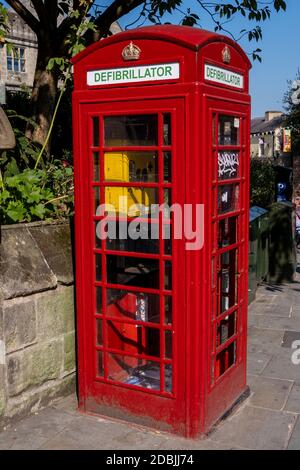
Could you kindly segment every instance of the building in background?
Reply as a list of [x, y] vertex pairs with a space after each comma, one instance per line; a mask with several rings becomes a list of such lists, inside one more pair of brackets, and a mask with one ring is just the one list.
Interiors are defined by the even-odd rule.
[[285, 127], [285, 114], [279, 111], [266, 111], [264, 118], [254, 118], [251, 122], [251, 158], [264, 158], [271, 159], [275, 173], [275, 186], [276, 200], [282, 202], [291, 201], [292, 197], [294, 182], [295, 184], [294, 176], [295, 172], [294, 163], [292, 157], [291, 134], [291, 130]]
[[288, 138], [287, 134], [288, 130], [284, 128], [285, 114], [279, 111], [267, 111], [264, 117], [251, 119], [251, 158], [262, 157], [277, 158], [282, 156], [291, 152], [290, 148], [287, 144]]
[[9, 11], [7, 42], [8, 42], [14, 46], [13, 48], [1, 47], [0, 52], [0, 85], [7, 90], [17, 91], [25, 87], [31, 88], [33, 84], [37, 55], [37, 40], [35, 35], [26, 23], [13, 11]]

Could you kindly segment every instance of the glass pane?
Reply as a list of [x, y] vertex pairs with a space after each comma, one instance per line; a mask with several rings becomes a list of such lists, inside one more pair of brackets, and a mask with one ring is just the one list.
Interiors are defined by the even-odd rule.
[[232, 250], [225, 253], [221, 256], [221, 268], [218, 274], [218, 286], [220, 303], [219, 314], [224, 312], [235, 305], [237, 302], [237, 287], [238, 283], [237, 272], [237, 250]]
[[102, 319], [98, 319], [96, 320], [97, 324], [97, 345], [99, 346], [103, 346], [103, 323]]
[[19, 61], [18, 59], [14, 59], [14, 71], [17, 72], [19, 71]]
[[216, 114], [213, 114], [212, 121], [212, 144], [215, 145], [216, 145]]
[[165, 378], [165, 391], [171, 393], [172, 391], [173, 386], [172, 381], [173, 383], [172, 376], [172, 366], [171, 364], [167, 364], [164, 366]]
[[154, 323], [160, 323], [160, 311], [159, 296], [154, 294], [150, 294], [139, 292], [133, 292], [117, 289], [107, 289], [107, 308], [106, 312], [107, 316], [120, 318], [121, 319], [128, 319]]
[[160, 390], [160, 364], [155, 362], [127, 356], [116, 354], [108, 354], [108, 375], [109, 379], [126, 384], [134, 385], [143, 388], [155, 390]]
[[7, 68], [10, 72], [11, 71], [13, 70], [12, 63], [12, 59], [11, 57], [7, 57]]
[[223, 344], [233, 336], [236, 332], [236, 312], [234, 312], [234, 313], [222, 320], [217, 327], [217, 347], [218, 347]]
[[107, 283], [122, 284], [132, 286], [151, 288], [159, 289], [159, 261], [157, 260], [128, 257], [122, 257], [111, 255], [107, 255]]
[[104, 233], [102, 236], [102, 232], [103, 226], [102, 226], [100, 221], [96, 222], [95, 223], [95, 247], [98, 249], [102, 249], [102, 238], [104, 237]]
[[158, 133], [158, 120], [157, 115], [129, 115], [127, 116], [113, 116], [104, 118], [105, 146], [148, 146], [157, 145], [158, 141], [157, 137]]
[[164, 181], [165, 183], [169, 183], [172, 181], [171, 166], [171, 152], [164, 152]]
[[119, 250], [123, 251], [159, 254], [159, 225], [156, 223], [148, 223], [148, 221], [134, 221], [129, 222], [125, 220], [123, 221], [116, 221], [116, 230], [112, 230], [112, 234], [110, 236], [110, 229], [108, 232], [108, 236], [106, 242], [106, 246], [107, 250]]
[[105, 187], [105, 200], [107, 212], [130, 217], [138, 217], [149, 214], [151, 210], [151, 205], [158, 204], [158, 190], [153, 188], [133, 187]]
[[229, 185], [219, 186], [218, 191], [218, 210], [219, 214], [222, 214], [238, 210], [239, 206], [239, 185]]
[[97, 314], [101, 314], [103, 313], [102, 306], [102, 287], [96, 287], [96, 312]]
[[99, 117], [94, 117], [93, 120], [93, 145], [94, 147], [98, 147], [100, 142], [99, 127]]
[[172, 331], [165, 331], [165, 358], [172, 359]]
[[232, 116], [220, 115], [219, 114], [218, 135], [218, 143], [221, 145], [230, 145], [234, 146], [239, 144], [240, 138], [239, 136], [240, 132], [239, 127], [240, 129], [240, 119]]
[[172, 264], [170, 261], [166, 261], [165, 264], [165, 275], [164, 288], [167, 290], [172, 290]]
[[220, 221], [219, 220], [218, 227], [219, 229], [218, 234], [218, 244], [219, 248], [223, 248], [230, 245], [235, 244], [237, 241], [237, 217], [230, 217], [232, 218], [227, 218]]
[[97, 375], [103, 377], [104, 375], [104, 363], [103, 356], [104, 356], [102, 351], [98, 351], [97, 354], [98, 363], [97, 366]]
[[229, 270], [227, 269], [222, 269], [221, 282], [221, 293], [229, 293]]
[[25, 49], [24, 48], [20, 48], [19, 50], [20, 58], [23, 59], [25, 55]]
[[164, 145], [171, 145], [171, 115], [166, 113], [166, 114], [163, 115], [163, 141]]
[[98, 253], [95, 257], [96, 271], [96, 281], [100, 282], [102, 279], [102, 256], [99, 254]]
[[171, 194], [171, 189], [165, 188], [163, 194], [163, 199], [164, 209], [163, 214], [165, 219], [167, 219], [167, 220], [171, 218], [171, 207], [172, 203]]
[[172, 242], [171, 233], [170, 228], [171, 230], [171, 225], [167, 226], [164, 226], [164, 239], [165, 237], [164, 246], [164, 253], [167, 255], [171, 255], [172, 253]]
[[98, 152], [94, 152], [93, 154], [93, 158], [94, 170], [93, 179], [95, 182], [99, 182], [100, 180], [100, 169], [99, 154]]
[[219, 151], [218, 154], [218, 176], [219, 180], [224, 180], [236, 178], [240, 176], [239, 168], [240, 162], [240, 156], [239, 152], [227, 151]]
[[166, 296], [164, 297], [165, 313], [165, 324], [170, 325], [172, 324], [172, 297], [170, 296]]
[[171, 193], [171, 189], [166, 188], [165, 190], [164, 188], [164, 204], [166, 204], [170, 206], [172, 205]]
[[160, 357], [160, 330], [155, 328], [146, 327], [139, 325], [123, 323], [119, 322], [107, 321], [107, 344], [109, 349], [118, 350], [125, 353], [142, 354], [155, 357]]
[[94, 187], [94, 214], [100, 216], [100, 211], [99, 207], [100, 203], [100, 187]]
[[230, 345], [217, 355], [216, 360], [216, 368], [215, 372], [216, 374], [216, 378], [218, 378], [224, 374], [236, 361], [236, 342], [234, 342], [230, 344]]
[[124, 152], [106, 152], [104, 156], [105, 162], [105, 181], [124, 182], [146, 182], [150, 183], [159, 181], [158, 180], [157, 152], [139, 152], [128, 151]]
[[25, 61], [26, 60], [22, 59], [20, 61], [20, 68], [21, 72], [25, 72]]

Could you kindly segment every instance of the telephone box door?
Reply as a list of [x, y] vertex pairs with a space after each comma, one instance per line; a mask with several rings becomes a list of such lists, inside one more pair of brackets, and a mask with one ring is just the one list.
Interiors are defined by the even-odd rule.
[[[77, 221], [84, 242], [79, 244], [81, 263], [78, 267], [78, 282], [84, 286], [79, 295], [79, 373], [81, 405], [90, 411], [105, 407], [106, 415], [112, 407], [148, 418], [146, 422], [163, 421], [176, 432], [185, 432], [185, 314], [183, 287], [185, 283], [184, 254], [181, 241], [172, 239], [173, 227], [173, 216], [168, 209], [174, 202], [182, 205], [184, 195], [184, 103], [181, 99], [111, 102], [83, 105], [80, 113], [83, 117], [79, 167], [77, 171], [78, 185], [76, 202], [81, 214]], [[158, 205], [165, 207], [157, 212]]]
[[208, 319], [210, 335], [208, 350], [208, 376], [207, 393], [208, 399], [205, 420], [207, 429], [234, 403], [246, 387], [246, 358], [247, 300], [248, 244], [249, 197], [248, 193], [249, 167], [248, 140], [248, 119], [249, 107], [241, 104], [235, 104], [213, 99], [207, 101], [207, 117], [208, 129], [207, 148], [212, 186], [211, 190], [212, 198], [209, 202], [208, 220], [206, 239], [210, 245], [207, 255], [207, 262], [211, 269], [211, 284], [209, 318]]

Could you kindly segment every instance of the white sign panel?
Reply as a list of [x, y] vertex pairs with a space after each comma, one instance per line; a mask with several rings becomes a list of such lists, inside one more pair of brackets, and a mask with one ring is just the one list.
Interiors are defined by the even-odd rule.
[[241, 75], [231, 71], [222, 68], [207, 64], [205, 64], [205, 79], [209, 81], [226, 85], [230, 86], [234, 88], [243, 89], [244, 87], [244, 77]]
[[153, 81], [160, 80], [160, 81], [174, 79], [178, 79], [180, 76], [180, 67], [179, 63], [169, 63], [165, 64], [161, 64], [141, 66], [107, 69], [88, 71], [87, 74], [87, 84], [90, 86], [98, 86], [129, 83]]

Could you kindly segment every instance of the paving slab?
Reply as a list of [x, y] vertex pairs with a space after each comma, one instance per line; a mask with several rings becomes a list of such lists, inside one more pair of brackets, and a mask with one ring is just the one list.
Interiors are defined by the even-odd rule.
[[261, 374], [264, 370], [270, 361], [272, 357], [272, 354], [267, 354], [260, 352], [254, 352], [250, 351], [248, 352], [247, 363], [247, 369], [248, 373], [255, 374]]
[[300, 448], [300, 418], [299, 416], [296, 424], [293, 430], [288, 446], [288, 450], [299, 450]]
[[251, 391], [251, 395], [249, 399], [249, 404], [257, 407], [261, 407], [276, 410], [281, 410], [285, 406], [294, 383], [293, 381], [285, 380], [275, 379], [259, 376], [254, 376], [248, 375], [248, 384]]
[[57, 410], [48, 408], [29, 417], [13, 426], [11, 426], [1, 433], [0, 444], [0, 450], [34, 450], [41, 446], [54, 435], [56, 435], [74, 422], [78, 420], [78, 416], [72, 416], [66, 413], [62, 413]]
[[[287, 411], [300, 414], [300, 377], [299, 379], [299, 383], [294, 383], [292, 387], [287, 401], [284, 408]], [[299, 450], [300, 448], [300, 442], [299, 444]]]
[[297, 419], [297, 415], [280, 411], [274, 411], [252, 406], [246, 405], [233, 415], [222, 422], [216, 430], [210, 435], [210, 439], [217, 442], [231, 445], [253, 450], [282, 450], [287, 448], [289, 441], [291, 435]]
[[[126, 440], [126, 436], [133, 432], [131, 426], [125, 422], [117, 421], [85, 415], [80, 415], [77, 419], [72, 421], [69, 426], [60, 433], [56, 435], [45, 443], [39, 448], [43, 449], [56, 450], [67, 448], [88, 449], [118, 449]], [[134, 441], [128, 444], [128, 449], [134, 448], [136, 449], [149, 444], [154, 445], [156, 440], [157, 447], [161, 442], [160, 437], [155, 439], [155, 435], [151, 432], [141, 435], [140, 430], [136, 429], [136, 438], [135, 445], [133, 448]]]
[[281, 348], [279, 352], [271, 358], [269, 362], [263, 370], [262, 375], [267, 377], [284, 379], [296, 381], [300, 379], [300, 365], [293, 364], [292, 359], [293, 350], [289, 349]]
[[57, 410], [60, 410], [70, 414], [78, 414], [78, 402], [76, 394], [75, 393], [57, 401], [53, 403], [51, 407]]
[[290, 318], [284, 317], [272, 317], [272, 319], [268, 316], [261, 314], [251, 314], [249, 316], [248, 323], [250, 327], [256, 327], [260, 329], [271, 329], [281, 331], [289, 330], [290, 331], [300, 331], [300, 318], [288, 317]]
[[[292, 311], [292, 316], [295, 318], [300, 319], [300, 305], [298, 304], [299, 305], [294, 305]], [[299, 295], [300, 297], [300, 292]]]
[[197, 440], [185, 439], [181, 439], [177, 438], [175, 441], [172, 437], [168, 437], [165, 441], [159, 448], [161, 450], [242, 450], [242, 448], [228, 444], [221, 443], [213, 441], [210, 439]]
[[292, 304], [289, 304], [287, 300], [282, 300], [280, 304], [276, 304], [276, 303], [269, 305], [270, 304], [264, 305], [259, 305], [255, 307], [255, 313], [258, 314], [262, 314], [267, 316], [270, 317], [270, 322], [272, 317], [289, 318], [292, 314]]
[[263, 329], [255, 327], [250, 327], [248, 334], [248, 342], [250, 349], [250, 352], [252, 347], [252, 352], [259, 352], [267, 354], [272, 354], [276, 353], [281, 345], [283, 338], [284, 333], [282, 331], [270, 329]]

